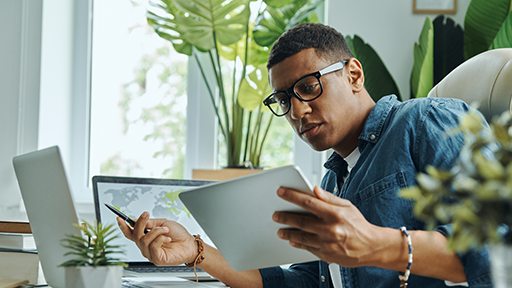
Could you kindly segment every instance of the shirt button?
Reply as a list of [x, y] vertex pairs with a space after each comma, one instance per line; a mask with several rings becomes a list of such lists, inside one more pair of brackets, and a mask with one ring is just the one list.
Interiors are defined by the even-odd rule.
[[325, 282], [325, 276], [322, 275], [321, 277], [321, 281], [324, 282]]
[[334, 187], [334, 191], [332, 191], [336, 194], [338, 192], [338, 188], [336, 187]]
[[370, 135], [370, 140], [375, 140], [376, 136], [373, 134]]

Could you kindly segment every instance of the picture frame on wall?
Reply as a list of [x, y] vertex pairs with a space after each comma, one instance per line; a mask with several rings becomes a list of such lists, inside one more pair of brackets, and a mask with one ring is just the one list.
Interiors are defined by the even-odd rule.
[[457, 11], [457, 0], [413, 0], [413, 13], [416, 14], [455, 14]]

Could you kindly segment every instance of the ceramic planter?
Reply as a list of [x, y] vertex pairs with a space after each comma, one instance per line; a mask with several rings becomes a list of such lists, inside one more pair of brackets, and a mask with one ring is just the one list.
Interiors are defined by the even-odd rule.
[[123, 270], [123, 266], [103, 266], [99, 267], [65, 267], [65, 278], [66, 288], [121, 288]]
[[512, 273], [509, 272], [512, 271], [512, 246], [500, 244], [495, 245], [489, 245], [489, 258], [491, 266], [491, 271], [493, 282], [495, 288], [512, 288]]

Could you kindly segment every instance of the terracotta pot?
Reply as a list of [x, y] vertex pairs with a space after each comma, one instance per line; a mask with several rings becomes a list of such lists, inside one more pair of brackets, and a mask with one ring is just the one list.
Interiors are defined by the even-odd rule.
[[196, 180], [215, 180], [222, 181], [226, 180], [240, 177], [256, 173], [263, 171], [263, 169], [238, 168], [237, 168], [227, 168], [218, 170], [202, 169], [194, 169], [192, 178]]

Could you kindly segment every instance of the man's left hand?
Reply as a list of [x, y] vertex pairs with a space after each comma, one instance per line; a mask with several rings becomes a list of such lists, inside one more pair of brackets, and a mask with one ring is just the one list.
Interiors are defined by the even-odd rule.
[[293, 247], [307, 250], [328, 263], [336, 263], [346, 267], [359, 267], [371, 262], [371, 258], [374, 254], [376, 246], [374, 242], [378, 227], [369, 223], [355, 206], [349, 201], [338, 197], [316, 186], [313, 191], [314, 195], [304, 193], [282, 187], [277, 192], [278, 196], [285, 200], [298, 205], [314, 215], [308, 215], [284, 212], [275, 212], [272, 219], [278, 223], [290, 226], [298, 229], [289, 229], [283, 228], [278, 231], [278, 235], [281, 239], [288, 240]]

